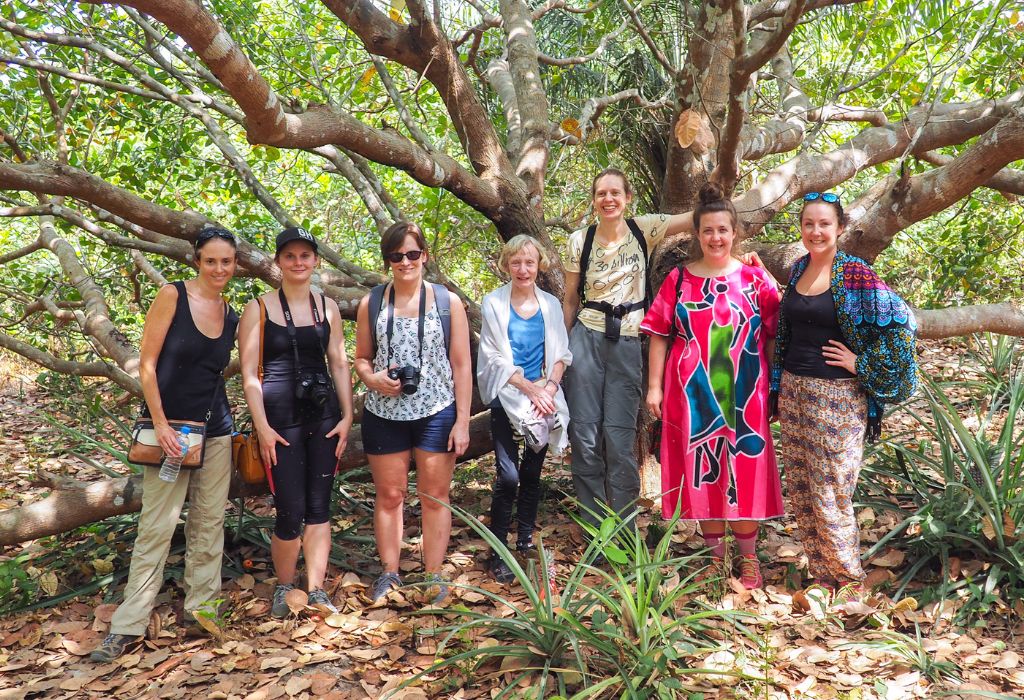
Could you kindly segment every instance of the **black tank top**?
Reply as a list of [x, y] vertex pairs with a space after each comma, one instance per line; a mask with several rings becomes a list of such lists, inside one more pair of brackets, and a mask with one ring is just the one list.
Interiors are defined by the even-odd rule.
[[[341, 415], [340, 407], [335, 390], [331, 391], [329, 399], [323, 407], [318, 407], [310, 401], [296, 399], [294, 394], [296, 373], [294, 355], [287, 326], [278, 324], [265, 317], [263, 356], [264, 373], [263, 386], [264, 408], [269, 424], [276, 429], [320, 421]], [[318, 311], [322, 319], [321, 327], [322, 339], [318, 337], [315, 325], [296, 326], [300, 369], [329, 374], [324, 351], [330, 337], [331, 329], [321, 297], [318, 301]]]
[[784, 361], [784, 369], [795, 375], [824, 379], [847, 379], [855, 376], [843, 368], [826, 364], [821, 349], [828, 345], [829, 339], [845, 343], [837, 319], [834, 300], [831, 289], [818, 295], [806, 296], [799, 293], [794, 287], [786, 297], [782, 311], [790, 322], [791, 336]]
[[[213, 437], [231, 435], [233, 423], [224, 387], [219, 375], [229, 363], [231, 350], [234, 344], [238, 320], [236, 312], [227, 304], [223, 330], [219, 338], [212, 339], [204, 335], [195, 325], [190, 309], [185, 283], [180, 281], [173, 284], [178, 293], [174, 317], [168, 330], [157, 363], [156, 374], [163, 410], [168, 419], [202, 421], [213, 404], [206, 435]], [[148, 406], [144, 403], [142, 415], [150, 417]]]

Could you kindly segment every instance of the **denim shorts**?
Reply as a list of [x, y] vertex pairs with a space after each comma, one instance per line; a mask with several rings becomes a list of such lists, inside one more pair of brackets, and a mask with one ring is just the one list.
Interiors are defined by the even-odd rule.
[[454, 402], [433, 415], [418, 419], [403, 421], [382, 418], [365, 409], [361, 425], [364, 452], [369, 455], [393, 454], [410, 450], [414, 448], [429, 452], [449, 452], [448, 446], [449, 436], [456, 420], [456, 406]]

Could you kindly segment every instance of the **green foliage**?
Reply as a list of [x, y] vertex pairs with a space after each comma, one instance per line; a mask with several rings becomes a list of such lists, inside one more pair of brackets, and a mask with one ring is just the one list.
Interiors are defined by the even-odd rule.
[[[926, 376], [922, 385], [926, 411], [903, 408], [912, 418], [918, 439], [894, 436], [874, 448], [874, 461], [864, 472], [865, 501], [875, 507], [896, 510], [901, 522], [867, 553], [869, 557], [888, 543], [897, 543], [909, 550], [911, 563], [899, 582], [901, 592], [928, 564], [939, 563], [941, 570], [939, 582], [925, 593], [940, 597], [956, 595], [965, 599], [960, 619], [973, 619], [991, 610], [998, 596], [1009, 602], [1024, 595], [1024, 372], [987, 386], [988, 392], [980, 399], [970, 399], [971, 416], [961, 419], [956, 406], [936, 381]], [[956, 581], [951, 580], [950, 559], [980, 560], [983, 568]]]
[[[450, 509], [473, 529], [508, 565], [528, 598], [527, 605], [518, 605], [498, 592], [467, 586], [509, 613], [497, 615], [463, 607], [447, 610], [456, 615], [456, 622], [437, 631], [442, 637], [438, 651], [439, 661], [408, 682], [413, 683], [426, 674], [456, 670], [467, 678], [479, 673], [483, 667], [493, 663], [512, 671], [513, 679], [497, 697], [516, 697], [518, 682], [532, 676], [534, 697], [613, 698], [676, 698], [689, 688], [687, 678], [702, 674], [732, 675], [755, 680], [736, 671], [714, 671], [690, 665], [694, 656], [720, 648], [709, 632], [723, 627], [733, 633], [748, 634], [738, 620], [745, 613], [715, 610], [697, 598], [701, 585], [694, 580], [701, 568], [693, 556], [673, 557], [669, 551], [673, 522], [651, 550], [630, 524], [610, 515], [591, 531], [592, 541], [577, 565], [564, 577], [553, 577], [550, 556], [540, 544], [538, 560], [525, 566], [472, 515], [453, 505]], [[482, 636], [498, 641], [488, 646], [467, 643]], [[594, 565], [600, 554], [610, 562], [602, 567]]]

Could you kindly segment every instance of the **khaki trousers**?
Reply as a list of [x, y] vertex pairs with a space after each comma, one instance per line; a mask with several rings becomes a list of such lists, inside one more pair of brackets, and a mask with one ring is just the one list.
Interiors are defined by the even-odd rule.
[[123, 602], [113, 614], [110, 633], [139, 636], [145, 633], [155, 599], [163, 582], [163, 572], [170, 545], [186, 496], [190, 503], [185, 525], [186, 547], [184, 579], [185, 610], [190, 612], [205, 607], [219, 597], [221, 588], [221, 566], [224, 536], [223, 530], [232, 466], [230, 436], [208, 438], [203, 468], [196, 470], [182, 470], [176, 482], [170, 483], [159, 480], [157, 467], [146, 467], [144, 472], [142, 509]]

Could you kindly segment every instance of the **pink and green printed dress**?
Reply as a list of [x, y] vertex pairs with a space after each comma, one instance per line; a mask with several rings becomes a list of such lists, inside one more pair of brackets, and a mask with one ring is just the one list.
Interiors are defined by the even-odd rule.
[[700, 277], [683, 269], [678, 299], [674, 299], [680, 270], [674, 270], [665, 280], [642, 323], [641, 332], [669, 337], [673, 322], [677, 331], [665, 365], [661, 454], [663, 518], [670, 519], [679, 506], [681, 518], [693, 520], [759, 520], [780, 517], [784, 513], [779, 476], [768, 419], [769, 365], [765, 345], [774, 336], [779, 306], [779, 293], [768, 275], [759, 268], [744, 265], [730, 274], [711, 278]]

